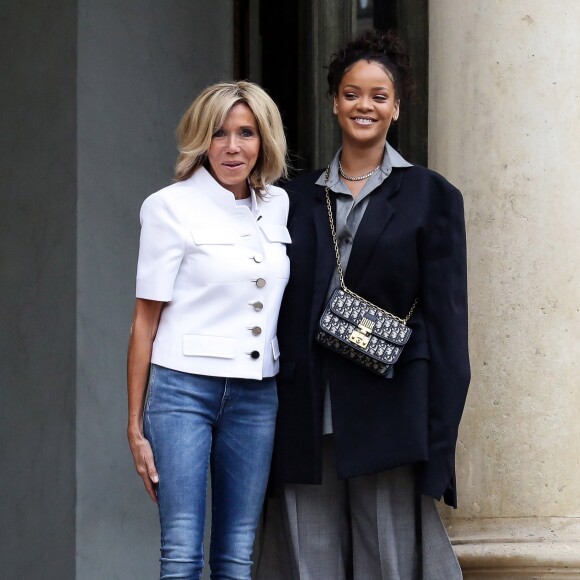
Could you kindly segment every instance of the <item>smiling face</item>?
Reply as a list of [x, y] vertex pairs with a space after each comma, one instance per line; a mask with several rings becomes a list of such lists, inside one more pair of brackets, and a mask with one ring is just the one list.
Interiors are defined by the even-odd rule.
[[256, 165], [260, 151], [261, 140], [256, 120], [252, 111], [245, 103], [238, 103], [231, 108], [223, 124], [212, 136], [211, 144], [207, 153], [210, 173], [219, 184], [233, 193], [237, 199], [249, 196], [249, 187], [247, 183], [247, 179]]
[[396, 97], [395, 87], [391, 78], [382, 66], [375, 62], [360, 60], [353, 65], [344, 75], [339, 86], [338, 93], [334, 98], [334, 112], [341, 128], [343, 141], [350, 141], [356, 145], [372, 145], [384, 143], [390, 125], [393, 120], [397, 120], [399, 113], [399, 101]]

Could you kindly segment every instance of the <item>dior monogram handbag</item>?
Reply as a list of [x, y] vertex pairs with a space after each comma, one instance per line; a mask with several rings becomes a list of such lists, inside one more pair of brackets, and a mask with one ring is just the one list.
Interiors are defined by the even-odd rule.
[[326, 200], [330, 226], [334, 243], [340, 287], [335, 290], [325, 308], [320, 320], [316, 339], [320, 344], [362, 366], [373, 373], [389, 378], [393, 376], [393, 366], [399, 357], [412, 332], [407, 323], [417, 305], [417, 298], [414, 302], [408, 315], [402, 319], [380, 308], [348, 289], [345, 285], [328, 187], [326, 187]]

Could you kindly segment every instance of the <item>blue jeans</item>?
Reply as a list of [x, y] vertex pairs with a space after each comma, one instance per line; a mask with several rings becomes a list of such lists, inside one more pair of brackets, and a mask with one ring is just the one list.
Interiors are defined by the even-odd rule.
[[152, 364], [144, 420], [144, 432], [152, 447], [159, 476], [157, 492], [161, 529], [161, 579], [200, 579], [203, 567], [203, 545], [208, 464], [211, 470], [212, 492], [212, 524], [210, 554], [211, 578], [215, 580], [250, 580], [252, 548], [268, 479], [278, 402], [274, 377], [258, 380], [225, 378], [188, 374]]

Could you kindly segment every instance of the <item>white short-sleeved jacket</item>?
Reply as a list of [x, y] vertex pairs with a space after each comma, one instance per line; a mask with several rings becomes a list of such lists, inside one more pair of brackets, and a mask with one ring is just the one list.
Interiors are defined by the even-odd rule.
[[176, 370], [203, 375], [258, 379], [275, 375], [278, 371], [279, 354], [276, 329], [281, 299], [289, 277], [289, 263], [285, 245], [291, 242], [286, 225], [288, 213], [288, 196], [282, 188], [268, 186], [265, 199], [261, 200], [251, 191], [252, 208], [237, 205], [231, 192], [221, 187], [202, 166], [188, 179], [171, 185], [149, 196], [141, 207], [141, 233], [137, 274], [136, 297], [167, 302], [163, 310], [153, 347], [152, 362]]

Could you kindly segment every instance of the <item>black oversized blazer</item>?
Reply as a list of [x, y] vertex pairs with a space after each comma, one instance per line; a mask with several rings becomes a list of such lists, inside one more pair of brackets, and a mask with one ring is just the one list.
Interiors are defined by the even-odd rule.
[[279, 410], [272, 468], [273, 482], [320, 483], [323, 403], [326, 382], [330, 385], [333, 427], [336, 442], [339, 478], [355, 477], [409, 464], [416, 466], [418, 490], [456, 507], [455, 474], [455, 445], [470, 378], [467, 327], [466, 253], [463, 202], [460, 192], [439, 175], [427, 169], [415, 166], [393, 169], [389, 177], [370, 195], [368, 206], [356, 234], [345, 277], [347, 287], [386, 310], [404, 318], [416, 297], [419, 303], [410, 321], [412, 335], [395, 367], [394, 379], [384, 379], [319, 346], [313, 337], [325, 303], [330, 280], [336, 263], [322, 186], [314, 184], [322, 171], [303, 174], [286, 185], [290, 198], [289, 228], [293, 242], [288, 250], [291, 263], [291, 274], [282, 305], [278, 331], [281, 353], [281, 365], [278, 380]]

